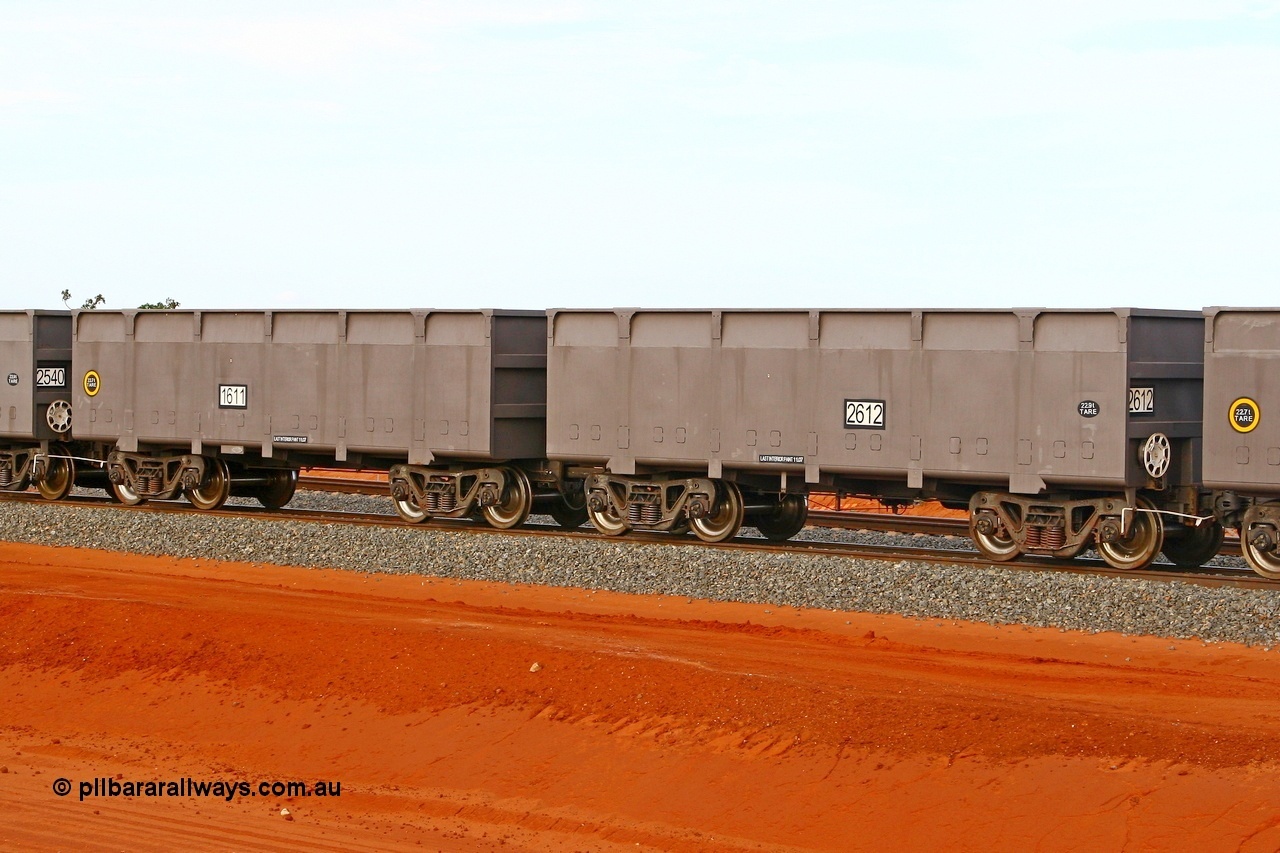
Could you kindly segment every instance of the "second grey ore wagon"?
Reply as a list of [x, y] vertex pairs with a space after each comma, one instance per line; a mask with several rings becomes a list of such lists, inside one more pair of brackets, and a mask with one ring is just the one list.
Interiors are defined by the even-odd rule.
[[971, 531], [980, 550], [995, 561], [1023, 553], [1070, 556], [1095, 543], [1105, 560], [1121, 569], [1147, 565], [1162, 551], [1177, 563], [1198, 563], [1221, 542], [1221, 526], [1198, 513], [1198, 445], [1201, 439], [1203, 320], [1197, 312], [1138, 310], [612, 310], [549, 310], [547, 454], [583, 480], [591, 522], [604, 533], [692, 528], [704, 541], [726, 540], [747, 521], [772, 538], [788, 538], [804, 526], [809, 492], [862, 493], [892, 502], [931, 498], [971, 511]]

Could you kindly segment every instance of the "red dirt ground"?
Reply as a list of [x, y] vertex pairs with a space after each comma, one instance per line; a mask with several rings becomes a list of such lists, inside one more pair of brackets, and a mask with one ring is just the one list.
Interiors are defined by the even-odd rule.
[[[637, 850], [1280, 850], [1280, 654], [1232, 646], [605, 593], [146, 557], [0, 543], [0, 845], [2, 849]], [[122, 783], [184, 779], [339, 781], [340, 797], [79, 797], [79, 784], [103, 777]], [[70, 796], [52, 793], [59, 778], [72, 781]]]

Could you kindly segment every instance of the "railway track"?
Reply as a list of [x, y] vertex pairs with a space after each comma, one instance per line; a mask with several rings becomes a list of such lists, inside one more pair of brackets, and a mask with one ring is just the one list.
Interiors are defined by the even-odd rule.
[[[184, 500], [152, 501], [128, 508], [105, 497], [74, 497], [52, 504], [33, 493], [5, 494], [6, 499], [58, 506], [62, 505], [112, 509], [123, 512], [197, 513], [202, 516], [235, 517], [401, 528], [464, 531], [477, 535], [513, 536], [552, 536], [600, 541], [601, 534], [587, 527], [569, 531], [557, 525], [529, 523], [514, 530], [499, 530], [471, 520], [435, 519], [413, 526], [393, 515], [329, 510], [285, 509], [271, 510], [253, 506], [230, 506], [215, 510], [197, 510]], [[661, 544], [787, 554], [827, 555], [855, 559], [926, 562], [946, 566], [990, 567], [993, 563], [975, 551], [915, 546], [808, 540], [777, 542], [741, 536], [719, 544], [706, 544], [695, 537], [633, 531], [617, 542]], [[1134, 571], [1118, 571], [1099, 559], [1078, 558], [1066, 560], [1038, 557], [1027, 557], [999, 564], [1002, 569], [1029, 571], [1052, 571], [1253, 589], [1280, 589], [1280, 581], [1267, 580], [1244, 568], [1204, 567], [1197, 569], [1179, 569], [1156, 566]], [[967, 524], [962, 520], [872, 513], [826, 512], [817, 514], [824, 523], [834, 515], [842, 528], [864, 530], [966, 536]], [[299, 488], [362, 494], [385, 495], [385, 485], [370, 481], [336, 481], [330, 477], [300, 479]]]
[[[814, 527], [941, 536], [969, 537], [968, 522], [964, 519], [880, 512], [816, 510], [811, 509], [808, 514], [809, 524]], [[304, 475], [299, 477], [298, 488], [317, 491], [384, 496], [389, 493], [386, 479], [356, 479], [323, 475]], [[1239, 538], [1230, 534], [1224, 540], [1218, 555], [1234, 557], [1240, 554]]]

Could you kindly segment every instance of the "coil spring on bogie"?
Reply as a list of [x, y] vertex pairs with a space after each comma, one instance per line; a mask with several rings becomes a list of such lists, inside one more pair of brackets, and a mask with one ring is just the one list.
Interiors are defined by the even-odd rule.
[[0, 488], [6, 488], [12, 485], [13, 481], [13, 473], [12, 468], [9, 462], [0, 462]]
[[1065, 529], [1059, 526], [1041, 525], [1031, 525], [1026, 528], [1025, 539], [1027, 549], [1036, 549], [1057, 550], [1065, 546], [1066, 536]]
[[633, 502], [628, 505], [627, 512], [629, 522], [633, 524], [643, 524], [650, 525], [660, 523], [662, 514], [661, 507], [656, 503], [645, 503]]
[[422, 508], [429, 512], [452, 512], [456, 507], [456, 495], [451, 491], [429, 491], [424, 494]]
[[136, 491], [137, 495], [150, 496], [158, 495], [161, 487], [160, 478], [156, 476], [148, 474], [139, 474], [136, 481]]

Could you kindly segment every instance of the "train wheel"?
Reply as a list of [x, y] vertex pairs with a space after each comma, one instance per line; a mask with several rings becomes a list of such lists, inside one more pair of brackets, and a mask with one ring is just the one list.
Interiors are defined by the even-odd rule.
[[706, 542], [713, 543], [724, 541], [735, 536], [741, 527], [744, 519], [745, 509], [741, 492], [735, 483], [721, 480], [718, 485], [719, 497], [717, 509], [714, 514], [691, 519], [691, 525], [696, 536]]
[[568, 529], [577, 529], [588, 520], [589, 515], [586, 505], [585, 495], [580, 489], [568, 494], [561, 494], [550, 506], [546, 512], [562, 527]]
[[1280, 554], [1274, 546], [1274, 529], [1270, 537], [1252, 527], [1256, 516], [1252, 507], [1246, 514], [1241, 527], [1240, 536], [1243, 555], [1250, 568], [1261, 576], [1274, 579], [1280, 578]]
[[424, 522], [430, 517], [428, 513], [420, 507], [416, 500], [411, 496], [401, 499], [395, 499], [394, 502], [397, 513], [403, 520], [415, 524]]
[[216, 458], [211, 460], [211, 464], [206, 472], [205, 482], [195, 488], [186, 490], [185, 495], [191, 504], [200, 510], [208, 511], [220, 508], [230, 495], [231, 481], [229, 467], [224, 460]]
[[516, 468], [508, 468], [504, 470], [508, 483], [499, 503], [481, 508], [483, 515], [489, 525], [498, 529], [508, 529], [524, 523], [531, 513], [533, 500], [531, 486], [527, 476], [523, 470]]
[[591, 509], [589, 503], [587, 508], [588, 518], [597, 531], [607, 536], [618, 536], [626, 533], [630, 528], [629, 524], [618, 513], [610, 502], [604, 510], [598, 511]]
[[[1134, 570], [1144, 568], [1149, 565], [1161, 551], [1163, 544], [1163, 522], [1160, 516], [1152, 512], [1139, 511], [1134, 513], [1128, 537], [1112, 542], [1097, 542], [1097, 551], [1110, 566], [1121, 570]], [[1138, 503], [1139, 510], [1153, 510], [1154, 506], [1144, 498], [1139, 498]]]
[[979, 516], [976, 512], [970, 519], [970, 535], [979, 552], [985, 557], [996, 562], [1002, 562], [1014, 559], [1021, 553], [1021, 549], [1004, 524], [997, 521], [997, 527], [993, 532], [985, 533], [978, 529]]
[[802, 530], [807, 521], [808, 507], [807, 499], [801, 495], [786, 495], [770, 513], [756, 517], [751, 522], [770, 541], [787, 541]]
[[254, 496], [263, 507], [270, 509], [278, 509], [289, 503], [296, 491], [298, 476], [297, 469], [271, 470], [267, 475], [267, 482], [257, 488]]
[[122, 504], [128, 506], [135, 506], [143, 503], [147, 500], [125, 484], [121, 483], [112, 483], [110, 489], [116, 500]]
[[36, 485], [41, 496], [47, 500], [56, 501], [65, 498], [75, 485], [75, 466], [68, 449], [63, 445], [52, 445], [47, 457], [44, 476]]
[[1222, 525], [1215, 520], [1192, 527], [1185, 527], [1185, 535], [1177, 539], [1166, 539], [1163, 546], [1163, 554], [1177, 566], [1184, 568], [1195, 568], [1203, 565], [1217, 554], [1223, 542], [1224, 532]]

